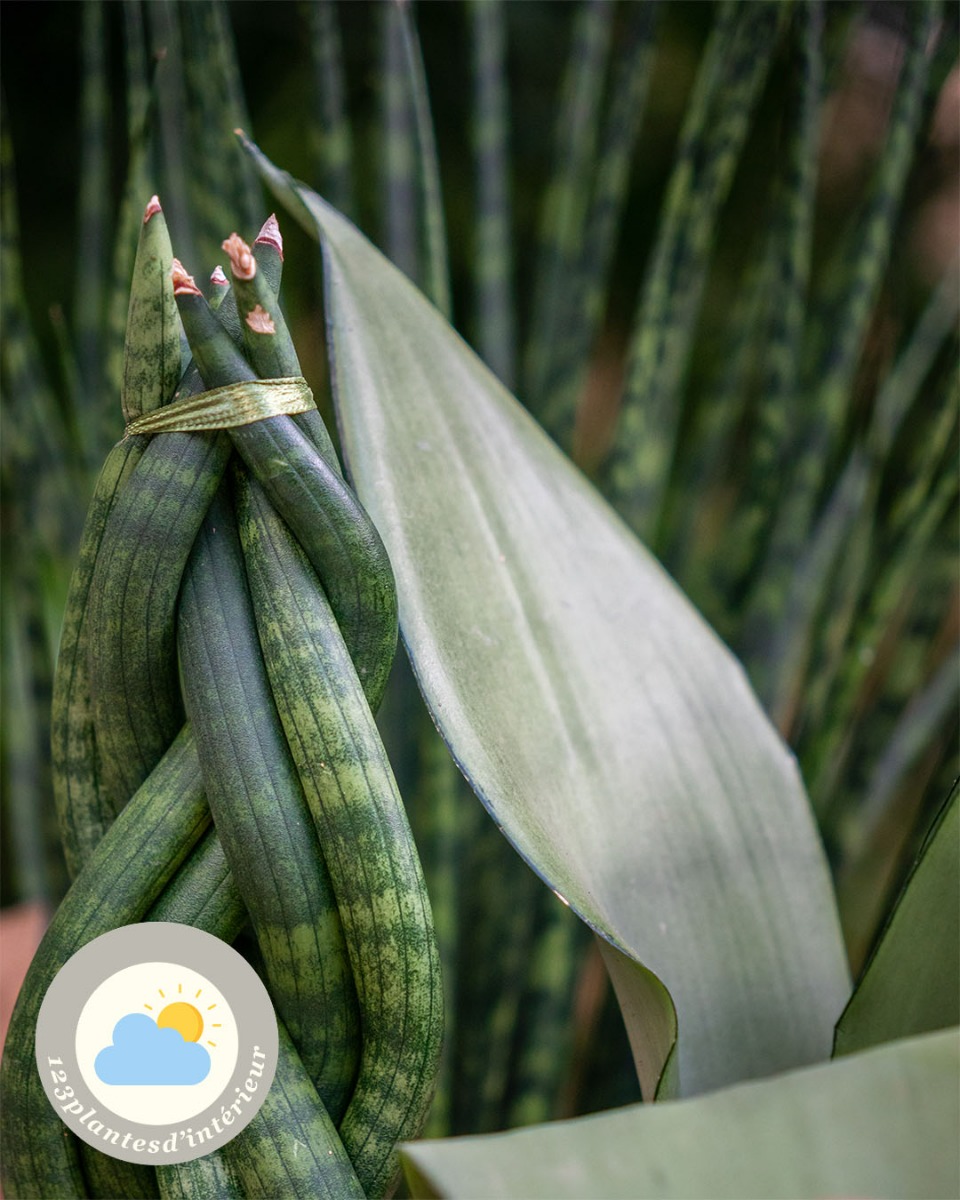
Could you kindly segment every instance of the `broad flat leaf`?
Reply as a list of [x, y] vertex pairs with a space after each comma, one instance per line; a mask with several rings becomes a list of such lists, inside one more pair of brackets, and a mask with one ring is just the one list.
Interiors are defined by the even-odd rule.
[[484, 1137], [457, 1138], [407, 1145], [401, 1153], [414, 1197], [496, 1197], [500, 1200], [580, 1200], [584, 1197], [625, 1198], [770, 1200], [803, 1197], [939, 1198], [960, 1195], [960, 1164], [956, 1147], [960, 1108], [960, 1031], [952, 1030], [899, 1042], [850, 1057], [690, 1100], [654, 1105], [635, 1105], [600, 1115]]
[[[636, 1046], [646, 1023], [662, 1031], [669, 1018], [665, 993], [631, 965], [641, 963], [670, 990], [679, 1017], [678, 1082], [686, 1094], [826, 1058], [849, 984], [830, 879], [795, 762], [763, 715], [738, 664], [648, 552], [433, 307], [343, 216], [258, 155], [260, 171], [324, 248], [327, 317], [338, 413], [350, 475], [387, 545], [397, 579], [403, 635], [427, 703], [456, 760], [503, 832], [546, 882], [631, 963], [620, 963], [618, 991]], [[638, 1058], [645, 1094], [652, 1095], [662, 1065]]]
[[837, 1025], [834, 1054], [847, 1054], [885, 1041], [960, 1024], [960, 810], [956, 789], [926, 841], [917, 862], [851, 1000]]

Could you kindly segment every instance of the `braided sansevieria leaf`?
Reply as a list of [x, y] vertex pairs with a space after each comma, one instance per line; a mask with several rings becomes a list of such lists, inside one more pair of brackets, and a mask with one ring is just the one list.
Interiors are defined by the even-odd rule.
[[[396, 637], [392, 574], [384, 580], [379, 563], [389, 570], [379, 537], [338, 472], [290, 418], [281, 416], [230, 431], [251, 474], [238, 466], [232, 481], [251, 601], [246, 598], [229, 519], [229, 499], [224, 496], [198, 550], [181, 616], [181, 650], [187, 680], [207, 661], [212, 674], [206, 691], [187, 683], [188, 709], [199, 714], [206, 694], [217, 705], [226, 689], [242, 687], [246, 700], [229, 705], [234, 714], [248, 708], [258, 687], [254, 712], [263, 710], [271, 691], [320, 840], [343, 928], [359, 1005], [361, 1030], [359, 1071], [339, 1132], [367, 1195], [388, 1193], [398, 1172], [397, 1143], [418, 1133], [429, 1107], [439, 1055], [443, 1008], [438, 957], [424, 882], [401, 801], [370, 711], [379, 700]], [[240, 358], [196, 290], [178, 286], [178, 302], [197, 360], [210, 386], [230, 382], [256, 367], [269, 374], [299, 370], [274, 296], [256, 284], [256, 260], [242, 241], [227, 242], [250, 366]], [[248, 668], [225, 684], [238, 634], [255, 619], [270, 688], [255, 683], [248, 665], [257, 657], [253, 644], [238, 657]], [[229, 765], [214, 756], [218, 737], [210, 739], [211, 782]], [[238, 819], [235, 804], [216, 818], [223, 830]], [[341, 620], [335, 606], [350, 600], [345, 583], [359, 599]], [[327, 953], [311, 968], [315, 975], [337, 956]], [[254, 850], [242, 868], [245, 879], [256, 869]], [[238, 870], [246, 837], [233, 846]], [[344, 1057], [349, 1061], [350, 1029], [344, 1026]], [[217, 625], [217, 604], [233, 606]], [[274, 718], [263, 715], [256, 723], [261, 732]], [[387, 609], [377, 597], [388, 593], [392, 601]]]
[[[400, 1172], [396, 1144], [419, 1134], [432, 1097], [444, 1020], [439, 962], [425, 886], [405, 814], [374, 720], [396, 647], [396, 595], [383, 543], [343, 476], [330, 437], [316, 411], [302, 412], [300, 368], [276, 300], [283, 250], [275, 220], [268, 221], [252, 251], [235, 236], [229, 241], [235, 288], [215, 277], [216, 312], [173, 256], [157, 198], [147, 208], [136, 262], [123, 376], [122, 407], [128, 426], [150, 415], [149, 433], [129, 433], [110, 454], [91, 508], [68, 611], [58, 672], [54, 759], [64, 840], [76, 882], [44, 941], [21, 995], [4, 1061], [5, 1185], [10, 1195], [242, 1196], [255, 1194], [339, 1197], [386, 1196]], [[205, 1159], [155, 1171], [106, 1156], [73, 1139], [43, 1096], [32, 1060], [33, 1031], [42, 997], [59, 967], [87, 941], [122, 924], [150, 919], [187, 922], [232, 942], [249, 919], [280, 1026], [280, 1056], [274, 1085], [262, 1109], [237, 1138]], [[194, 412], [205, 390], [222, 389], [216, 422], [176, 428], [185, 402]], [[243, 389], [271, 390], [270, 379], [281, 382], [279, 416], [251, 410]], [[181, 314], [195, 360], [180, 378]], [[294, 395], [296, 416], [283, 415], [286, 395]]]
[[[91, 587], [108, 520], [132, 472], [147, 448], [147, 439], [134, 437], [120, 440], [107, 457], [91, 501], [64, 614], [53, 698], [52, 737], [53, 784], [63, 844], [69, 869], [75, 874], [100, 840], [127, 795], [113, 804], [103, 794], [101, 755], [94, 729], [94, 700], [89, 658], [91, 641]], [[130, 306], [130, 332], [125, 345], [123, 408], [128, 420], [161, 406], [171, 399], [180, 375], [179, 323], [169, 277], [172, 252], [163, 214], [155, 196], [145, 210], [132, 284]]]

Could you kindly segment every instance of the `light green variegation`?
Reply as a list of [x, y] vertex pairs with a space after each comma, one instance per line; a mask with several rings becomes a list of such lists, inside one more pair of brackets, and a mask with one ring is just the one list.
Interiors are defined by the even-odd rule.
[[[339, 213], [257, 155], [258, 166], [277, 194], [322, 241], [334, 382], [346, 456], [357, 490], [385, 540], [397, 576], [404, 636], [427, 703], [464, 773], [514, 846], [557, 893], [629, 960], [656, 974], [674, 998], [679, 1022], [678, 1084], [685, 1095], [824, 1058], [849, 986], [829, 877], [795, 763], [762, 714], [739, 666], [644, 548], [425, 299]], [[617, 989], [636, 1038], [663, 992], [623, 970]], [[644, 1088], [651, 1093], [663, 1065], [663, 1052], [642, 1067]]]

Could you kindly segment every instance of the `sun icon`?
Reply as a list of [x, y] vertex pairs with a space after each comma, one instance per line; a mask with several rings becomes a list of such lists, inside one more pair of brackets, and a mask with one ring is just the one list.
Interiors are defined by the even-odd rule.
[[[159, 1028], [172, 1028], [180, 1033], [185, 1042], [198, 1042], [205, 1028], [204, 1018], [197, 1006], [187, 1000], [176, 1000], [165, 1004], [156, 1017], [156, 1023]], [[221, 1028], [221, 1024], [209, 1021], [210, 1030]], [[208, 1039], [205, 1044], [215, 1048], [217, 1043]], [[157, 988], [160, 997], [166, 1000], [165, 991]], [[208, 1011], [217, 1008], [216, 1003], [206, 1007]], [[152, 1012], [154, 1005], [146, 1004], [143, 1006]], [[198, 999], [203, 989], [199, 989], [193, 999]], [[177, 989], [178, 993], [182, 993], [182, 984], [178, 984]]]
[[157, 1025], [161, 1028], [173, 1028], [180, 1032], [185, 1041], [190, 1042], [198, 1041], [204, 1026], [201, 1014], [193, 1005], [187, 1002], [174, 1002], [166, 1006], [157, 1016]]

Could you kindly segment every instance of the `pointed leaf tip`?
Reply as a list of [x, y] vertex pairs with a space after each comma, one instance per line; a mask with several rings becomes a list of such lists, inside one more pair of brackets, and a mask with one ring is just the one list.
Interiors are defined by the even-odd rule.
[[275, 212], [265, 221], [254, 243], [268, 244], [273, 246], [283, 260], [283, 242]]
[[229, 282], [221, 266], [217, 265], [211, 274], [210, 279], [211, 284], [218, 287], [229, 286]]
[[154, 194], [144, 210], [130, 282], [126, 333], [119, 376], [121, 406], [125, 422], [130, 423], [168, 402], [179, 380], [181, 363], [179, 325], [171, 276], [172, 246], [158, 197]]

